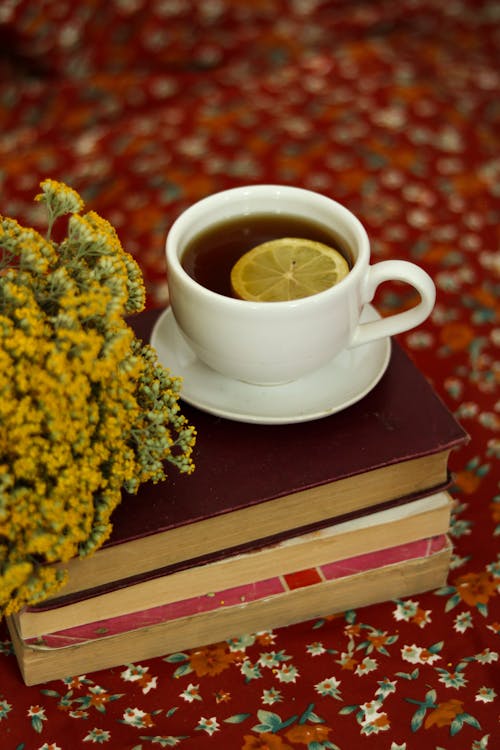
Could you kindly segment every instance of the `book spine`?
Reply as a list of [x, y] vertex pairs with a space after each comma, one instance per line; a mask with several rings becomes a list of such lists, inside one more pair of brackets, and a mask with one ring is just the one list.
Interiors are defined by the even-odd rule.
[[26, 639], [26, 644], [43, 646], [47, 648], [61, 648], [120, 634], [125, 632], [216, 610], [246, 604], [271, 597], [282, 595], [297, 589], [316, 585], [326, 581], [333, 581], [406, 561], [428, 557], [444, 549], [448, 543], [448, 537], [444, 534], [361, 555], [296, 572], [222, 590], [202, 596], [197, 596], [144, 610], [66, 629], [34, 638]]

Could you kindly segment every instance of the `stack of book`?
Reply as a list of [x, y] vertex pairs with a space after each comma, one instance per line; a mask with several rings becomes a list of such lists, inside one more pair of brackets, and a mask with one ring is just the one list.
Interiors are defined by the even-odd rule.
[[[126, 495], [113, 516], [113, 532], [109, 541], [89, 559], [75, 558], [64, 566], [69, 572], [66, 585], [55, 597], [8, 617], [8, 626], [25, 684], [33, 684], [197, 647], [258, 630], [270, 629], [387, 600], [409, 596], [441, 586], [446, 580], [451, 552], [448, 530], [452, 503], [449, 493], [449, 453], [468, 437], [424, 377], [396, 342], [392, 342], [391, 359], [386, 373], [376, 387], [357, 404], [324, 419], [292, 425], [256, 425], [225, 420], [183, 405], [183, 411], [197, 429], [196, 471], [190, 476], [171, 473], [165, 483], [144, 485], [136, 496]], [[139, 335], [146, 341], [156, 313], [141, 313], [133, 322]]]

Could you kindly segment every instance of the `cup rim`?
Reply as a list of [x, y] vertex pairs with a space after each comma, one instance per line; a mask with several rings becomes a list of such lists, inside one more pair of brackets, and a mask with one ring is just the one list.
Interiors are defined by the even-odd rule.
[[[253, 306], [259, 309], [270, 307], [294, 307], [307, 301], [311, 304], [315, 299], [322, 299], [327, 295], [337, 294], [338, 290], [354, 283], [356, 278], [362, 271], [362, 265], [369, 265], [370, 245], [366, 229], [358, 218], [345, 206], [334, 199], [312, 190], [294, 186], [268, 183], [234, 187], [209, 194], [189, 206], [177, 216], [167, 233], [165, 248], [168, 275], [173, 272], [190, 288], [210, 298], [214, 295], [219, 301], [224, 300], [231, 306], [238, 305]], [[359, 248], [349, 274], [337, 284], [313, 295], [292, 300], [268, 301], [250, 301], [227, 296], [205, 287], [190, 276], [183, 267], [180, 258], [178, 236], [187, 224], [212, 205], [221, 201], [230, 202], [232, 198], [243, 198], [252, 193], [263, 196], [267, 195], [271, 190], [278, 194], [282, 192], [295, 197], [313, 197], [326, 208], [333, 206], [350, 224], [357, 236]]]

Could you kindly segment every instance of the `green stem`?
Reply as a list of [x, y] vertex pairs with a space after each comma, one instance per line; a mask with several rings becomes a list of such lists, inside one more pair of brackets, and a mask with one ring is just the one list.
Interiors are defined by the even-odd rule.
[[51, 234], [52, 230], [56, 217], [51, 210], [49, 205], [47, 203], [48, 223], [46, 236], [46, 240], [50, 242], [51, 236]]

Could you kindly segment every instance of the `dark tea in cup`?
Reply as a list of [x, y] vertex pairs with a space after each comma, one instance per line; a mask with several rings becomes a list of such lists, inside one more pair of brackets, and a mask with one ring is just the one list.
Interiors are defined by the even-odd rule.
[[192, 238], [183, 250], [181, 263], [185, 271], [199, 284], [212, 291], [229, 297], [233, 296], [230, 278], [231, 270], [240, 257], [253, 248], [266, 242], [286, 237], [306, 238], [337, 249], [344, 257], [351, 268], [353, 259], [345, 244], [329, 229], [304, 217], [279, 214], [257, 214], [249, 216], [241, 216], [213, 224]]

